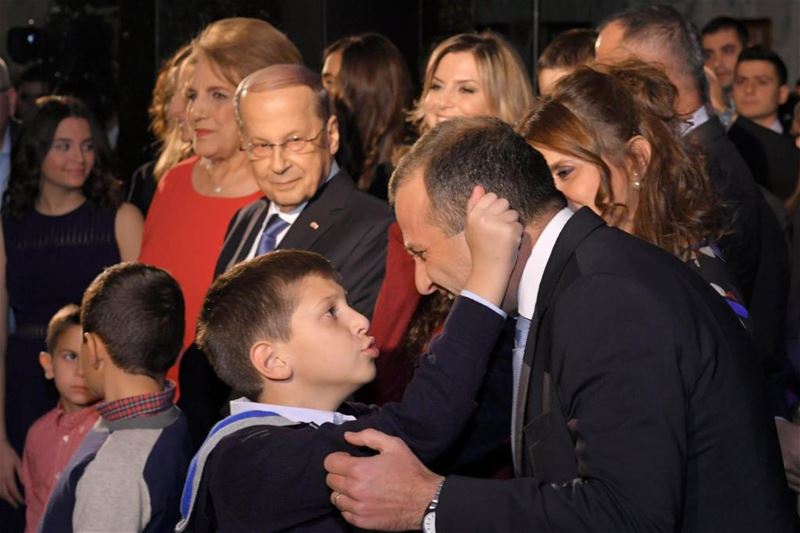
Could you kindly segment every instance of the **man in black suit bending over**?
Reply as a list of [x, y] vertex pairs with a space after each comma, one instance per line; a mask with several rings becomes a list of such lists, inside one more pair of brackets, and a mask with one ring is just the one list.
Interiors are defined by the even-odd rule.
[[[356, 189], [353, 178], [339, 168], [334, 158], [339, 146], [339, 136], [336, 118], [330, 111], [328, 97], [322, 86], [319, 75], [299, 65], [276, 65], [254, 72], [241, 82], [235, 94], [234, 103], [243, 143], [242, 149], [247, 150], [264, 197], [242, 208], [231, 220], [215, 271], [215, 278], [236, 264], [275, 249], [302, 249], [320, 253], [333, 263], [341, 277], [340, 282], [347, 292], [349, 306], [370, 318], [384, 274], [388, 227], [394, 219], [387, 204]], [[187, 415], [195, 445], [199, 446], [214, 423], [222, 417], [221, 411], [227, 402], [230, 390], [216, 375], [199, 349], [193, 346], [185, 353], [181, 368], [181, 407]]]
[[476, 184], [508, 200], [526, 228], [503, 308], [518, 311], [519, 344], [515, 358], [516, 417], [512, 432], [517, 479], [506, 481], [437, 476], [421, 465], [400, 440], [372, 430], [345, 435], [350, 444], [366, 445], [381, 452], [372, 458], [356, 458], [340, 452], [325, 459], [332, 499], [349, 522], [368, 529], [403, 530], [423, 527], [424, 532], [501, 531], [790, 531], [797, 521], [783, 474], [777, 440], [764, 393], [764, 382], [751, 340], [729, 308], [710, 286], [673, 256], [640, 239], [608, 226], [587, 207], [572, 214], [555, 188], [544, 158], [506, 125], [489, 117], [447, 120], [423, 136], [399, 164], [389, 188], [406, 245], [417, 261], [417, 286], [431, 284], [456, 294], [463, 288], [469, 268], [469, 248], [462, 235], [468, 200]]

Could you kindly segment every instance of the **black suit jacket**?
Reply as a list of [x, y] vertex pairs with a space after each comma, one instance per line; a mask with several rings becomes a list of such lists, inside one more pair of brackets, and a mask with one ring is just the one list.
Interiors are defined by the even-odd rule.
[[[332, 262], [341, 275], [341, 284], [348, 292], [348, 302], [355, 309], [370, 318], [383, 278], [388, 240], [388, 227], [394, 220], [389, 205], [356, 189], [353, 179], [342, 169], [326, 183], [309, 202], [278, 245], [277, 249], [302, 249], [320, 253]], [[241, 208], [231, 220], [215, 270], [215, 278], [246, 258], [260, 232], [269, 207], [269, 199], [263, 198]]]
[[797, 186], [798, 174], [800, 167], [800, 150], [795, 146], [794, 141], [790, 136], [781, 134], [743, 117], [739, 117], [727, 132], [729, 137], [747, 164], [757, 182], [771, 192], [784, 200], [791, 196]]
[[581, 210], [567, 223], [556, 243], [542, 279], [525, 357], [532, 370], [521, 375], [520, 386], [522, 440], [517, 449], [519, 470], [524, 477], [503, 483], [451, 476], [446, 481], [440, 499], [436, 530], [442, 531], [787, 531], [796, 528], [796, 518], [784, 477], [775, 430], [767, 408], [759, 366], [750, 339], [724, 302], [705, 281], [668, 253], [607, 225], [588, 209]]
[[688, 134], [705, 150], [712, 185], [719, 198], [720, 208], [728, 233], [719, 240], [724, 257], [741, 289], [750, 313], [754, 340], [762, 361], [762, 365], [770, 383], [770, 404], [775, 416], [789, 416], [784, 396], [789, 373], [785, 353], [784, 331], [789, 285], [789, 271], [787, 246], [779, 223], [762, 196], [748, 167], [715, 116]]

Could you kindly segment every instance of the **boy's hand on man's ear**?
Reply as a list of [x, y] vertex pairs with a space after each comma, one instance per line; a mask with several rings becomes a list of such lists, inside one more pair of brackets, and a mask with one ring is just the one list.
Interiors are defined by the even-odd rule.
[[21, 479], [22, 464], [20, 459], [15, 450], [7, 440], [4, 439], [0, 441], [0, 499], [4, 500], [9, 503], [12, 507], [16, 508], [23, 503], [23, 499], [17, 479]]
[[467, 215], [464, 233], [470, 252], [472, 264], [472, 270], [465, 288], [500, 307], [510, 276], [515, 264], [524, 229], [519, 221], [519, 214], [511, 208], [507, 200], [499, 197], [494, 193], [487, 193], [479, 184], [474, 189], [467, 206]]

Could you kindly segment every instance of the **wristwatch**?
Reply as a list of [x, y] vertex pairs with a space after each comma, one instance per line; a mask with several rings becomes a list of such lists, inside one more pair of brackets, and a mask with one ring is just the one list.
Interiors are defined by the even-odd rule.
[[431, 501], [427, 507], [422, 521], [422, 531], [425, 533], [436, 533], [436, 508], [437, 508], [440, 495], [445, 479], [443, 477], [439, 484]]

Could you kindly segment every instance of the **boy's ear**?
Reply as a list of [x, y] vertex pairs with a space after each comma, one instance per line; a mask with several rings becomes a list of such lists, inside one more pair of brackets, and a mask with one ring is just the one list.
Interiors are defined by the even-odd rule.
[[91, 367], [96, 371], [99, 370], [104, 361], [104, 351], [99, 347], [102, 345], [102, 341], [93, 333], [88, 333], [83, 333], [84, 341], [84, 346], [82, 346], [82, 352], [84, 349], [87, 356], [86, 364]]
[[273, 344], [268, 341], [261, 341], [254, 343], [250, 350], [250, 359], [251, 363], [259, 374], [272, 381], [281, 381], [286, 380], [292, 377], [292, 370], [288, 361], [277, 353]]
[[51, 354], [45, 351], [41, 351], [39, 355], [39, 362], [44, 372], [45, 378], [49, 380], [54, 379], [53, 362]]

